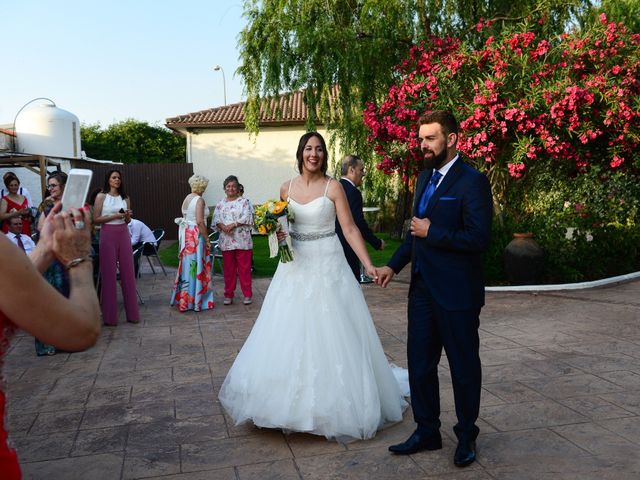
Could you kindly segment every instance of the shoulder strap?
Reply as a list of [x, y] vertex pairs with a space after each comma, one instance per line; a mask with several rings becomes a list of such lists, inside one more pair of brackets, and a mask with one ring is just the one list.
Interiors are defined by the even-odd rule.
[[289, 183], [288, 191], [287, 194], [287, 198], [291, 197], [290, 196], [291, 189], [293, 180], [295, 178], [292, 178]]
[[329, 177], [325, 188], [324, 195], [326, 198], [328, 190], [330, 184], [333, 178]]

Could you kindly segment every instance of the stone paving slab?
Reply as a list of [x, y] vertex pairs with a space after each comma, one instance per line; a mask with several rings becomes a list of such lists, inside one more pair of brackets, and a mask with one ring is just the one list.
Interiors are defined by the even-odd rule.
[[[415, 428], [410, 410], [402, 422], [382, 430], [371, 440], [340, 444], [312, 435], [259, 429], [251, 425], [234, 425], [217, 401], [217, 393], [227, 371], [255, 321], [270, 279], [254, 280], [254, 304], [217, 305], [212, 311], [181, 314], [167, 305], [175, 271], [153, 274], [144, 265], [138, 288], [146, 304], [141, 305], [142, 322], [103, 329], [97, 345], [85, 352], [36, 358], [32, 337], [20, 333], [14, 338], [5, 367], [8, 390], [8, 425], [13, 443], [17, 447], [25, 479], [67, 480], [72, 479], [120, 480], [142, 478], [159, 480], [330, 479], [552, 480], [640, 479], [640, 281], [590, 290], [523, 293], [489, 292], [480, 327], [483, 386], [477, 463], [461, 471], [453, 465], [455, 411], [447, 362], [444, 354], [440, 369], [444, 449], [405, 457], [390, 455], [387, 446], [405, 439]], [[385, 290], [367, 284], [363, 288], [387, 356], [395, 364], [406, 367], [406, 317], [408, 278], [405, 271]], [[214, 277], [216, 298], [221, 299], [222, 277]]]

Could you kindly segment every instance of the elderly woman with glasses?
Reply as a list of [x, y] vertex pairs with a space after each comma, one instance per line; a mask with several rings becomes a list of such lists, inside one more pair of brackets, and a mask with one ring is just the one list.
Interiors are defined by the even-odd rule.
[[249, 200], [241, 195], [238, 178], [234, 175], [230, 175], [224, 180], [223, 185], [226, 197], [219, 201], [215, 208], [213, 222], [219, 233], [219, 245], [222, 252], [225, 287], [224, 292], [224, 305], [231, 305], [232, 303], [238, 280], [244, 297], [243, 302], [246, 306], [252, 303], [252, 292], [251, 261], [253, 245], [251, 233], [253, 224], [253, 208]]

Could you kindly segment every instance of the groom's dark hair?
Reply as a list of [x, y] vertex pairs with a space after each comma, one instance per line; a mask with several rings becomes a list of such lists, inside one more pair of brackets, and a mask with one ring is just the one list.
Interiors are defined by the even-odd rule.
[[419, 119], [418, 123], [418, 127], [425, 124], [439, 123], [446, 137], [450, 133], [458, 134], [459, 130], [458, 122], [455, 117], [450, 111], [442, 110], [436, 110], [424, 113]]
[[296, 154], [298, 171], [302, 174], [303, 158], [303, 152], [306, 145], [309, 140], [313, 137], [317, 137], [320, 142], [324, 152], [324, 157], [323, 162], [321, 166], [321, 171], [325, 175], [328, 167], [328, 153], [325, 141], [323, 137], [319, 133], [315, 131], [311, 131], [304, 134], [300, 139]]

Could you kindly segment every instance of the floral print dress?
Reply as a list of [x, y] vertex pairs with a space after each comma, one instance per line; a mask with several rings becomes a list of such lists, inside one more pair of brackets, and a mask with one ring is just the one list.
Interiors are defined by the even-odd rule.
[[[192, 199], [186, 211], [183, 211], [183, 217], [174, 219], [179, 227], [179, 265], [170, 305], [177, 305], [181, 312], [188, 310], [200, 311], [214, 308], [214, 297], [211, 282], [212, 260], [211, 253], [205, 242], [207, 232], [201, 232], [196, 222], [196, 206], [199, 196], [195, 195]], [[208, 209], [205, 205], [205, 218], [208, 217]]]

